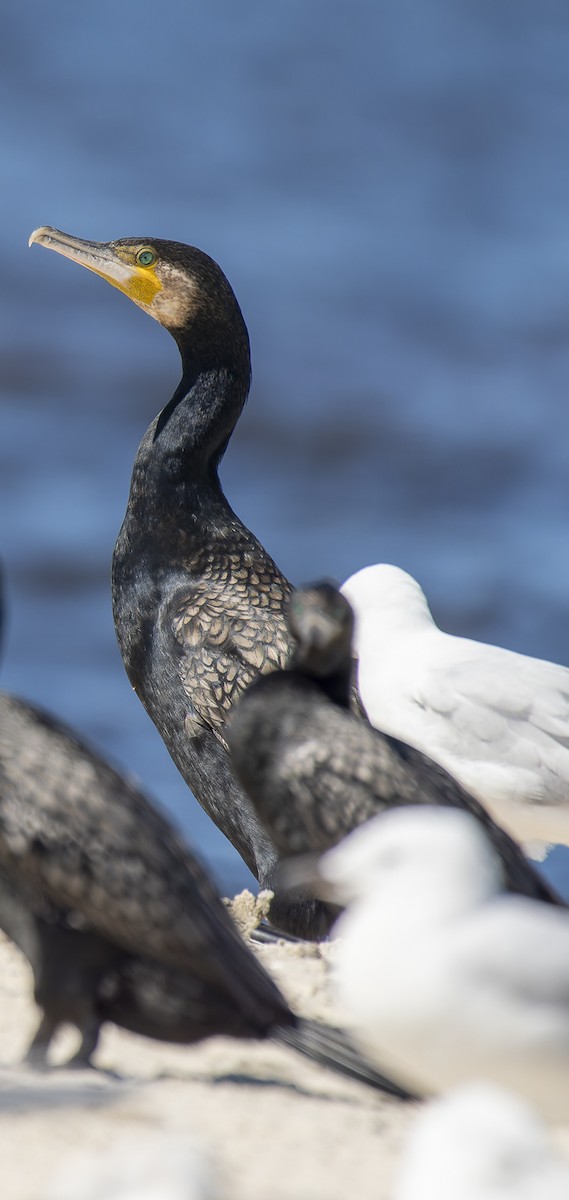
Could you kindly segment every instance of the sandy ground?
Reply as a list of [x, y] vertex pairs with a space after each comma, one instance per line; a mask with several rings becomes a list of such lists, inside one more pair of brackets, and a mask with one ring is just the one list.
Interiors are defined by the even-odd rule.
[[[219, 1200], [340, 1200], [354, 1194], [361, 1200], [381, 1200], [390, 1196], [390, 1179], [403, 1137], [417, 1106], [407, 1106], [308, 1062], [291, 1050], [273, 1045], [217, 1038], [194, 1048], [173, 1047], [139, 1038], [108, 1025], [104, 1031], [95, 1061], [101, 1070], [69, 1071], [59, 1068], [42, 1075], [17, 1065], [37, 1023], [28, 965], [0, 933], [0, 1143], [2, 1200], [59, 1200], [59, 1191], [51, 1192], [59, 1172], [78, 1152], [95, 1153], [99, 1159], [127, 1133], [145, 1141], [155, 1129], [190, 1136], [211, 1159]], [[327, 986], [327, 949], [281, 944], [258, 947], [256, 951], [297, 1010], [305, 1015], [338, 1020]], [[74, 1050], [75, 1035], [64, 1030], [53, 1057], [64, 1059]], [[80, 1165], [75, 1195], [81, 1197]]]
[[[107, 1185], [90, 1192], [86, 1183], [123, 1141], [153, 1156], [153, 1140], [162, 1134], [177, 1136], [184, 1148], [189, 1137], [211, 1168], [214, 1188], [206, 1200], [327, 1200], [391, 1200], [393, 1182], [408, 1133], [423, 1105], [406, 1105], [308, 1062], [291, 1050], [273, 1045], [217, 1038], [193, 1048], [174, 1047], [136, 1037], [110, 1026], [105, 1029], [95, 1058], [99, 1070], [71, 1071], [59, 1067], [42, 1075], [18, 1064], [37, 1023], [28, 965], [0, 933], [0, 1196], [6, 1200], [115, 1200]], [[329, 960], [335, 948], [281, 943], [254, 949], [299, 1013], [341, 1023], [328, 988]], [[63, 1031], [53, 1057], [65, 1061], [77, 1043], [73, 1031]], [[569, 1129], [557, 1132], [556, 1143], [569, 1157]], [[71, 1170], [71, 1186], [58, 1183], [61, 1172]], [[169, 1200], [175, 1193], [152, 1192], [152, 1200]], [[193, 1200], [198, 1192], [176, 1193], [176, 1200]], [[128, 1200], [147, 1200], [136, 1188]]]

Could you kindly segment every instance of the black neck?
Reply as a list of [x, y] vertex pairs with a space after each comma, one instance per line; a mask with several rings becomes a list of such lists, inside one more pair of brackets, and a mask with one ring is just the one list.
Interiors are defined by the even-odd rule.
[[330, 669], [323, 673], [321, 668], [322, 664], [318, 661], [311, 661], [311, 656], [304, 646], [301, 650], [298, 646], [290, 658], [289, 669], [306, 677], [321, 689], [331, 702], [340, 707], [350, 709], [353, 671], [353, 665], [350, 661], [342, 663], [334, 669]]
[[185, 371], [181, 381], [174, 395], [150, 428], [152, 455], [160, 460], [169, 473], [193, 478], [201, 474], [207, 476], [212, 468], [216, 471], [247, 398], [250, 380], [249, 373], [245, 378], [224, 367], [212, 367], [196, 374]]
[[246, 400], [249, 386], [249, 375], [238, 375], [226, 368], [213, 367], [200, 373], [186, 371], [172, 399], [149, 427], [141, 442], [135, 459], [130, 492], [130, 505], [141, 502], [156, 512], [168, 498], [171, 488], [219, 489], [217, 474], [218, 466]]
[[247, 398], [251, 380], [250, 350], [247, 330], [236, 301], [221, 317], [215, 309], [195, 312], [188, 328], [170, 330], [178, 345], [182, 360], [182, 379], [172, 398], [149, 429], [139, 448], [137, 460], [141, 459], [146, 476], [150, 469], [157, 469], [163, 479], [191, 480], [216, 476], [217, 468]]
[[351, 664], [349, 669], [339, 670], [323, 679], [318, 679], [317, 682], [332, 703], [349, 710], [351, 705], [352, 670]]

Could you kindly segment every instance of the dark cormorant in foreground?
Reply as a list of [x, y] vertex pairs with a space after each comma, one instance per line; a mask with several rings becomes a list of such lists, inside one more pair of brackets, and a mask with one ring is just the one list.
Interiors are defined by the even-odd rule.
[[370, 1084], [400, 1093], [364, 1062], [341, 1032], [295, 1015], [268, 974], [242, 940], [208, 876], [166, 820], [136, 788], [52, 717], [16, 698], [0, 692], [0, 925], [27, 957], [34, 971], [36, 1001], [44, 1014], [28, 1055], [32, 1061], [43, 1062], [58, 1024], [65, 1021], [77, 1025], [83, 1040], [74, 1061], [87, 1064], [96, 1046], [101, 1023], [108, 1020], [137, 1033], [165, 1041], [192, 1043], [219, 1033], [240, 1038], [270, 1038], [288, 1044], [316, 1060]]
[[[231, 705], [257, 675], [284, 665], [291, 645], [283, 610], [290, 586], [264, 549], [233, 513], [219, 485], [218, 467], [249, 392], [251, 373], [248, 332], [237, 301], [220, 267], [202, 251], [188, 245], [151, 238], [126, 238], [105, 244], [85, 241], [46, 227], [36, 230], [29, 240], [54, 250], [104, 277], [164, 326], [176, 340], [182, 357], [182, 379], [173, 397], [147, 430], [135, 458], [128, 505], [113, 557], [113, 610], [119, 644], [129, 679], [161, 735], [177, 767], [205, 810], [236, 848], [262, 886], [274, 886], [276, 852], [234, 776], [227, 755], [224, 727]], [[307, 938], [325, 936], [330, 924], [330, 912], [314, 901], [293, 904], [275, 899], [270, 921]]]
[[513, 892], [558, 904], [564, 903], [530, 864], [517, 844], [497, 825], [483, 807], [447, 771], [419, 751], [355, 718], [350, 711], [351, 649], [354, 616], [348, 602], [335, 586], [326, 582], [295, 591], [290, 598], [288, 616], [295, 647], [289, 668], [254, 681], [235, 707], [227, 724], [227, 737], [236, 773], [278, 850], [300, 854], [324, 851], [339, 842], [348, 832], [389, 806], [422, 803], [455, 806], [471, 812], [483, 825], [503, 863], [508, 885]]
[[243, 1038], [271, 1038], [292, 1046], [309, 1057], [370, 1084], [404, 1095], [364, 1062], [343, 1033], [294, 1014], [273, 981], [243, 941], [207, 875], [169, 823], [131, 781], [121, 775], [63, 725], [33, 705], [0, 692], [0, 926], [28, 958], [34, 974], [35, 997], [43, 1016], [27, 1057], [42, 1064], [59, 1023], [70, 1022], [79, 1029], [82, 1041], [74, 1062], [87, 1064], [97, 1044], [101, 1023], [108, 1021], [157, 1039], [189, 1044], [218, 1033]]

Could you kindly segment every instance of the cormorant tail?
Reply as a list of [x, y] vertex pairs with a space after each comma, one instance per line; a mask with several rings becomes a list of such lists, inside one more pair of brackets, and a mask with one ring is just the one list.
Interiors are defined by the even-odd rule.
[[412, 1094], [376, 1070], [359, 1052], [344, 1031], [312, 1019], [298, 1018], [296, 1026], [275, 1028], [269, 1033], [272, 1040], [291, 1047], [307, 1057], [337, 1072], [385, 1092], [402, 1100], [417, 1099]]

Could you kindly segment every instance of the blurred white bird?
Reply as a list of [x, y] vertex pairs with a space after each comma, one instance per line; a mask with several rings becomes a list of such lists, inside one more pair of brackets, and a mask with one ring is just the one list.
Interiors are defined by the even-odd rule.
[[566, 1200], [569, 1196], [569, 1163], [560, 1156], [551, 1143], [548, 1132], [533, 1110], [518, 1097], [491, 1084], [479, 1082], [463, 1086], [428, 1104], [420, 1115], [410, 1137], [398, 1175], [393, 1200]]
[[392, 809], [360, 827], [320, 860], [319, 873], [337, 901], [348, 906], [334, 928], [338, 941], [334, 970], [336, 987], [345, 1022], [368, 1057], [399, 1082], [420, 1095], [436, 1093], [465, 1080], [483, 1077], [525, 1095], [551, 1120], [569, 1121], [569, 912], [504, 891], [501, 864], [479, 823], [465, 811], [421, 805]]
[[440, 763], [483, 803], [510, 834], [527, 843], [569, 843], [569, 668], [497, 647], [444, 633], [435, 625], [420, 585], [402, 569], [386, 564], [376, 564], [351, 575], [342, 588], [356, 615], [355, 650], [358, 657], [358, 687], [369, 721], [378, 728], [413, 745]]
[[105, 1149], [78, 1151], [67, 1159], [45, 1193], [45, 1200], [212, 1200], [219, 1194], [214, 1187], [210, 1166], [188, 1136], [142, 1126], [140, 1132], [120, 1135]]

